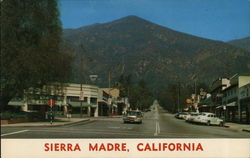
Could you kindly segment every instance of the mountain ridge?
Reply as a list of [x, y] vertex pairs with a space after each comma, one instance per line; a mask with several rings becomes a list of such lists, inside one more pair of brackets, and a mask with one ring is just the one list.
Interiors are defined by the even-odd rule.
[[86, 74], [97, 74], [100, 76], [99, 80], [100, 84], [107, 84], [108, 73], [103, 70], [112, 71], [112, 80], [116, 80], [121, 74], [132, 74], [135, 80], [143, 79], [153, 87], [161, 87], [160, 83], [168, 83], [177, 81], [188, 82], [192, 82], [192, 76], [196, 75], [198, 80], [206, 82], [221, 76], [228, 76], [235, 73], [249, 71], [250, 65], [247, 61], [250, 61], [250, 54], [241, 49], [220, 41], [215, 41], [179, 32], [148, 21], [135, 16], [130, 16], [113, 21], [101, 24], [97, 24], [81, 27], [77, 29], [64, 30], [63, 38], [70, 47], [74, 48], [76, 52], [75, 73], [73, 77], [76, 81], [79, 81], [79, 59], [81, 54], [86, 58], [91, 58], [91, 61], [85, 62]]
[[249, 53], [250, 51], [250, 37], [246, 37], [244, 38], [238, 39], [230, 41], [228, 43], [234, 46], [247, 50]]

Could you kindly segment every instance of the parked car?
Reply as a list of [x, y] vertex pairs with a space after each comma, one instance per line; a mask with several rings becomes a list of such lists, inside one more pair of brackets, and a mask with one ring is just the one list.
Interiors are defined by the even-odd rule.
[[133, 111], [127, 111], [123, 116], [123, 122], [126, 123], [140, 123], [140, 124], [142, 123], [142, 119], [143, 115], [141, 111], [135, 110], [131, 110]]
[[186, 119], [185, 117], [186, 122], [196, 122], [198, 117], [199, 117], [200, 114], [198, 113], [189, 113], [186, 117]]
[[145, 109], [144, 112], [150, 112], [152, 110], [150, 109]]
[[213, 113], [209, 113], [205, 112], [203, 113], [201, 113], [197, 118], [195, 122], [208, 125], [208, 126], [211, 125], [215, 125], [224, 126], [224, 121], [218, 117], [215, 117], [217, 116]]
[[175, 117], [179, 119], [185, 119], [187, 117], [188, 113], [186, 112], [180, 112], [176, 114], [175, 113]]

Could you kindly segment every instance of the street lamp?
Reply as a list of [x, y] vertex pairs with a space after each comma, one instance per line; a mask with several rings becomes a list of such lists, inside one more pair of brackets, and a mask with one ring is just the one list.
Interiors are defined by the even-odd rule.
[[91, 82], [95, 82], [97, 80], [98, 76], [99, 75], [89, 75], [90, 80]]

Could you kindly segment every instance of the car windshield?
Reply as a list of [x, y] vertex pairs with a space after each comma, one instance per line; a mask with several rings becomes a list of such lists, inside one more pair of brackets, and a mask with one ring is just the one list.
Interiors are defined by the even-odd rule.
[[136, 116], [134, 115], [139, 116], [141, 115], [141, 112], [131, 111], [130, 110], [127, 114], [127, 115], [131, 115]]
[[191, 114], [191, 116], [198, 116], [198, 114]]

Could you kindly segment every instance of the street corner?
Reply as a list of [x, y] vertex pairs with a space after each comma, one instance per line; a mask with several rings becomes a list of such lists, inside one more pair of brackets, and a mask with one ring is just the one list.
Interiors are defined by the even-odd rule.
[[62, 120], [58, 119], [61, 121], [64, 121], [62, 122], [27, 122], [23, 123], [7, 124], [1, 124], [1, 127], [56, 127], [68, 125], [72, 125], [81, 123], [88, 122], [90, 121], [89, 117], [88, 119], [83, 119], [71, 120], [73, 119], [66, 120]]

